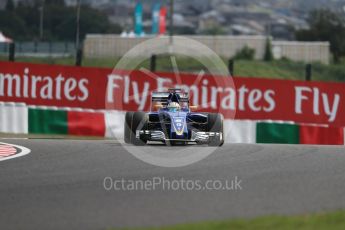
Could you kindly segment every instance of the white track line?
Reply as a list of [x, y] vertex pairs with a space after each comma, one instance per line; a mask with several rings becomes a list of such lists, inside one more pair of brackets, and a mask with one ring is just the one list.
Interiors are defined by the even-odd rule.
[[15, 158], [24, 156], [30, 153], [31, 151], [31, 150], [25, 147], [17, 145], [6, 143], [0, 142], [0, 144], [9, 145], [17, 148], [21, 150], [21, 152], [12, 156], [7, 157], [3, 158], [0, 158], [0, 161], [3, 161], [13, 159]]
[[0, 138], [2, 140], [27, 140], [30, 138]]

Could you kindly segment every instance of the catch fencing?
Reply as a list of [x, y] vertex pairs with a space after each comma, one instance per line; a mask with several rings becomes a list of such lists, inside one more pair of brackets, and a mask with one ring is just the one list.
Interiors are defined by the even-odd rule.
[[[75, 44], [72, 42], [45, 42], [25, 41], [15, 41], [15, 55], [18, 57], [67, 57], [74, 56], [76, 52]], [[9, 52], [10, 47], [10, 43], [0, 43], [0, 55], [7, 56]]]

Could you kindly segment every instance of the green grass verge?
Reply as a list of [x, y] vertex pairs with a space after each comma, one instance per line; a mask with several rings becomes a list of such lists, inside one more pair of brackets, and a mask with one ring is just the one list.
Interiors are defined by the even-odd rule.
[[345, 230], [345, 211], [338, 211], [338, 212], [310, 215], [287, 217], [276, 216], [262, 217], [249, 220], [237, 220], [214, 222], [207, 222], [195, 224], [178, 225], [169, 227], [153, 228], [137, 228], [136, 230], [205, 230], [274, 230]]
[[[295, 62], [288, 60], [280, 60], [269, 62], [259, 61], [235, 60], [235, 76], [248, 77], [273, 78], [278, 79], [304, 80], [305, 76], [305, 64], [300, 62]], [[318, 63], [313, 63], [312, 79], [315, 81], [345, 82], [345, 67], [344, 63], [336, 65], [334, 64], [326, 65]], [[203, 65], [196, 60], [184, 57], [177, 57], [177, 64], [180, 72], [187, 72], [191, 73], [198, 72], [203, 69], [206, 72], [208, 72]], [[67, 58], [17, 58], [17, 62], [43, 63], [46, 64], [69, 65], [74, 65], [75, 61], [73, 57]], [[120, 58], [95, 58], [93, 59], [83, 59], [83, 66], [94, 67], [101, 67], [114, 68]], [[171, 59], [168, 57], [159, 57], [157, 60], [157, 71], [173, 71], [173, 67], [171, 63]], [[149, 60], [146, 60], [138, 66], [128, 67], [131, 69], [138, 69], [142, 67], [149, 69], [150, 65]], [[8, 57], [0, 57], [0, 60], [6, 60]], [[225, 65], [227, 65], [227, 60], [223, 59]]]

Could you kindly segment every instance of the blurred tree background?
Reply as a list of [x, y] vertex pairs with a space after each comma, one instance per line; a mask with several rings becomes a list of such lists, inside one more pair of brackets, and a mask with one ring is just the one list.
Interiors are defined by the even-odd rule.
[[319, 9], [311, 12], [308, 20], [310, 29], [306, 30], [300, 30], [296, 32], [296, 36], [297, 40], [302, 41], [330, 41], [330, 47], [333, 57], [335, 63], [339, 63], [341, 58], [341, 57], [345, 56], [345, 27], [344, 18], [336, 13], [326, 9]]
[[[8, 36], [16, 40], [40, 40], [40, 18], [43, 0], [36, 0], [33, 2], [19, 2], [16, 7], [13, 0], [7, 0], [5, 9], [0, 11], [0, 30]], [[76, 7], [67, 7], [64, 2], [64, 0], [45, 0], [44, 3], [43, 40], [50, 41], [74, 41], [76, 34], [76, 25], [77, 11]], [[106, 15], [101, 12], [86, 5], [81, 5], [80, 26], [80, 31], [81, 39], [83, 39], [87, 33], [121, 33], [122, 29], [119, 25], [110, 23]]]

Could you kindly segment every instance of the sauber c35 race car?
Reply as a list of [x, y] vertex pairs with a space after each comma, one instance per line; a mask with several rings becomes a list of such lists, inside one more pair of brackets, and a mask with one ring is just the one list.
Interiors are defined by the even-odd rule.
[[125, 117], [124, 132], [124, 142], [139, 146], [147, 144], [149, 142], [161, 142], [170, 145], [185, 145], [189, 143], [203, 144], [207, 144], [210, 146], [220, 146], [224, 144], [223, 129], [223, 117], [221, 114], [209, 113], [202, 113], [192, 112], [191, 110], [196, 108], [194, 106], [190, 106], [189, 94], [181, 91], [180, 89], [169, 89], [168, 92], [156, 92], [152, 93], [151, 106], [151, 112], [147, 113], [143, 112], [127, 112]]

